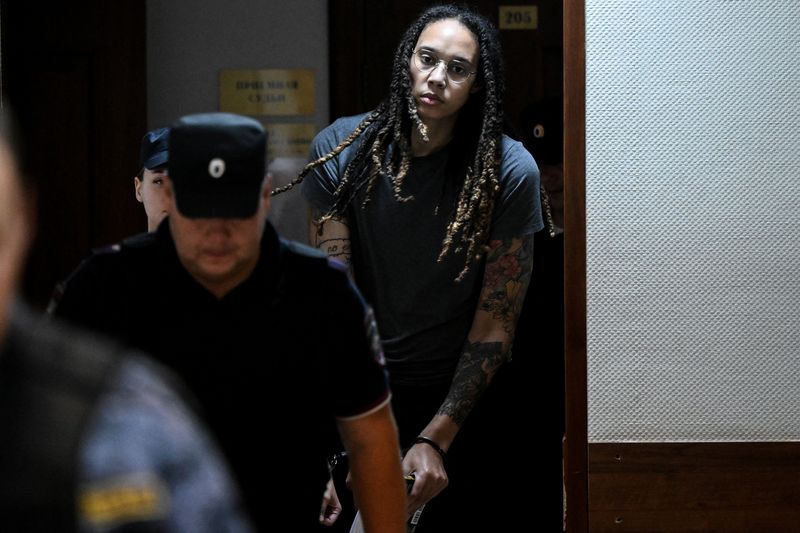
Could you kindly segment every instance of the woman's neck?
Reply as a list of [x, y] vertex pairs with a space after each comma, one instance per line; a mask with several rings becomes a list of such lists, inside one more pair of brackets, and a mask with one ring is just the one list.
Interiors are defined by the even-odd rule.
[[411, 149], [413, 157], [420, 157], [429, 155], [445, 147], [452, 140], [455, 124], [455, 120], [444, 123], [440, 122], [430, 123], [426, 123], [428, 141], [423, 140], [422, 136], [417, 128], [412, 127], [411, 144]]

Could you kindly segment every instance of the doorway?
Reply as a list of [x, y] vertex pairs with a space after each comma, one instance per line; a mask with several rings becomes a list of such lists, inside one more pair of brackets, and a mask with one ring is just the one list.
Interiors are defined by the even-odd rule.
[[[509, 453], [497, 458], [497, 470], [501, 471], [501, 512], [514, 514], [512, 522], [543, 531], [561, 531], [563, 523], [562, 441], [564, 430], [563, 233], [557, 232], [555, 238], [543, 231], [536, 235], [534, 274], [517, 327], [512, 360], [500, 372], [482, 401], [499, 414], [496, 438], [504, 441]], [[563, 45], [562, 41], [563, 7], [561, 2], [531, 2], [483, 0], [470, 3], [499, 27], [501, 6], [535, 7], [536, 29], [500, 30], [506, 69], [505, 109], [509, 135], [524, 142], [542, 168], [553, 166], [561, 176], [562, 142]], [[395, 49], [405, 29], [431, 2], [420, 0], [387, 3], [362, 0], [331, 0], [329, 4], [330, 52], [331, 119], [367, 112], [378, 104], [388, 91], [391, 65]], [[531, 487], [518, 493], [502, 488], [521, 485]], [[560, 199], [561, 187], [559, 179], [552, 192]], [[531, 496], [535, 490], [545, 496], [535, 501]], [[536, 443], [526, 438], [533, 428]], [[537, 126], [546, 136], [532, 134]], [[533, 448], [545, 451], [534, 454]]]

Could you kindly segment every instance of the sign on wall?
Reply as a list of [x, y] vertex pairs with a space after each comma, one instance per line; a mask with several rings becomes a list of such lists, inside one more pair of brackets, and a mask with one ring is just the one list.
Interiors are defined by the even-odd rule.
[[253, 116], [266, 115], [286, 116], [291, 115], [312, 115], [315, 111], [315, 88], [314, 71], [310, 69], [281, 69], [235, 70], [226, 69], [220, 71], [219, 88], [221, 111]]
[[508, 5], [504, 6], [499, 6], [498, 28], [502, 30], [534, 30], [538, 29], [538, 6], [534, 5]]

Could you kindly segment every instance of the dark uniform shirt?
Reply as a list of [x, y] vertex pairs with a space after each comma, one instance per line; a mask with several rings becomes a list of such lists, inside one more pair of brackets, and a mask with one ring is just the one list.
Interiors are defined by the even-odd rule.
[[342, 267], [328, 261], [321, 252], [279, 239], [269, 223], [265, 230], [259, 262], [250, 277], [219, 300], [190, 276], [179, 261], [166, 220], [154, 234], [143, 234], [90, 256], [63, 285], [53, 312], [75, 322], [105, 332], [147, 352], [176, 370], [199, 400], [199, 410], [221, 444], [242, 489], [248, 510], [260, 529], [303, 531], [315, 528], [324, 485], [328, 477], [326, 457], [338, 444], [334, 422], [336, 418], [359, 417], [388, 402], [389, 392], [372, 316]]

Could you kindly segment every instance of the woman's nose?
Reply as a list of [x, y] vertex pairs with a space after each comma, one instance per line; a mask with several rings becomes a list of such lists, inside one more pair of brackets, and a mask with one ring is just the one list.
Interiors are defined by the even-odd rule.
[[447, 82], [447, 77], [446, 64], [444, 61], [440, 60], [437, 64], [431, 71], [429, 74], [428, 81], [434, 83], [441, 85], [445, 85]]

